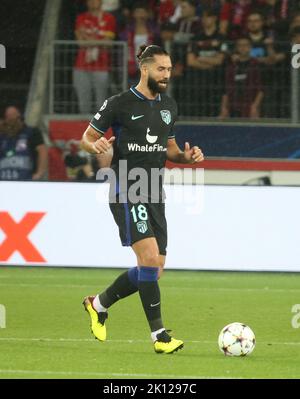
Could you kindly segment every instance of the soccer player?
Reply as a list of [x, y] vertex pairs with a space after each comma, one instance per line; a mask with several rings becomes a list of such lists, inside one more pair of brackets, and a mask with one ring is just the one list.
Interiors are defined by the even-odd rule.
[[[172, 70], [171, 59], [167, 52], [157, 45], [141, 46], [138, 56], [141, 77], [137, 85], [124, 92], [107, 99], [91, 121], [82, 138], [82, 147], [87, 151], [94, 154], [105, 154], [113, 148], [113, 157], [111, 167], [116, 176], [116, 183], [111, 183], [110, 192], [115, 195], [116, 201], [110, 201], [110, 209], [118, 226], [122, 245], [132, 247], [137, 259], [137, 266], [123, 273], [104, 291], [98, 295], [85, 297], [83, 304], [90, 316], [92, 332], [98, 340], [105, 341], [106, 337], [105, 321], [108, 315], [108, 309], [116, 302], [138, 291], [150, 327], [155, 353], [172, 353], [183, 347], [183, 342], [170, 336], [164, 326], [161, 315], [161, 302], [158, 281], [165, 263], [167, 242], [167, 229], [162, 181], [159, 179], [158, 189], [148, 192], [149, 183], [141, 187], [139, 200], [134, 204], [128, 190], [134, 183], [123, 172], [123, 167], [119, 169], [120, 162], [127, 162], [128, 173], [135, 168], [144, 168], [149, 179], [153, 168], [163, 169], [167, 158], [173, 162], [186, 163], [201, 162], [204, 158], [198, 146], [190, 147], [189, 143], [185, 143], [185, 148], [182, 152], [177, 145], [172, 129], [177, 116], [177, 106], [174, 100], [165, 94]], [[115, 134], [108, 140], [102, 136], [110, 126]]]

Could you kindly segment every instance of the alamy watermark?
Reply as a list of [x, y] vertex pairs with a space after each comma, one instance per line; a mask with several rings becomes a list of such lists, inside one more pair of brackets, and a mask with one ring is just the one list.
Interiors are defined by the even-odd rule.
[[296, 314], [292, 317], [291, 324], [294, 329], [296, 329], [300, 328], [300, 304], [294, 304], [292, 307], [291, 312]]
[[2, 69], [6, 68], [6, 49], [4, 45], [0, 44], [0, 69]]
[[[173, 203], [177, 205], [183, 205], [183, 210], [188, 214], [199, 214], [203, 211], [204, 199], [203, 189], [204, 185], [204, 170], [201, 168], [176, 168], [170, 169], [160, 168], [153, 168], [147, 170], [139, 167], [128, 169], [127, 160], [120, 160], [118, 170], [114, 170], [110, 168], [103, 168], [98, 171], [96, 178], [98, 181], [110, 183], [110, 189], [107, 185], [106, 190], [98, 190], [97, 195], [97, 202], [101, 203], [105, 203], [109, 200], [110, 204], [117, 203], [129, 203], [133, 204], [146, 203], [157, 203], [162, 202]], [[166, 187], [167, 195], [165, 199], [165, 191], [162, 186]]]
[[295, 54], [292, 58], [292, 59], [291, 63], [293, 68], [296, 69], [300, 68], [300, 44], [294, 44], [292, 48], [292, 53]]
[[0, 328], [6, 328], [6, 309], [4, 305], [0, 304]]

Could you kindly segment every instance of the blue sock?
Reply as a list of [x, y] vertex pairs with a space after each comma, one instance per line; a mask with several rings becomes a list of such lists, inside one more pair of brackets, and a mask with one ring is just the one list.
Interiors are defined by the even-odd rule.
[[140, 266], [138, 270], [138, 281], [156, 281], [158, 280], [158, 276], [159, 268], [157, 267], [150, 267]]

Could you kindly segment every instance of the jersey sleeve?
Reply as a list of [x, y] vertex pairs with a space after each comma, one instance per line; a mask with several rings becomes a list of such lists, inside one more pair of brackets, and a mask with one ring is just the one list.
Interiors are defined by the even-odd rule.
[[104, 101], [103, 105], [101, 106], [99, 110], [94, 116], [90, 122], [90, 126], [94, 128], [97, 131], [102, 134], [105, 134], [106, 132], [111, 126], [114, 122], [116, 118], [117, 108], [117, 100], [115, 96]]
[[171, 118], [171, 123], [170, 130], [168, 135], [168, 139], [172, 139], [175, 138], [174, 125], [177, 119], [178, 115], [178, 109], [177, 105], [175, 101], [173, 101], [173, 103], [171, 115], [172, 119]]

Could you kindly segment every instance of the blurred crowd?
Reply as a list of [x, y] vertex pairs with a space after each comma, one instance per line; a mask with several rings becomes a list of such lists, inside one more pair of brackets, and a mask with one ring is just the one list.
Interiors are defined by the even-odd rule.
[[[95, 156], [91, 156], [81, 149], [79, 140], [59, 140], [55, 142], [49, 147], [49, 138], [45, 140], [40, 128], [30, 126], [25, 122], [22, 111], [17, 105], [8, 105], [0, 117], [0, 180], [43, 181], [43, 180], [52, 179], [50, 170], [49, 159], [52, 159], [52, 167], [54, 166], [56, 174], [58, 180], [77, 181], [95, 181], [96, 174], [99, 169], [106, 166], [111, 161], [112, 153], [104, 154]], [[53, 159], [53, 149], [58, 150], [60, 154], [58, 158]]]
[[[128, 69], [129, 85], [135, 84], [139, 76], [136, 54], [140, 44], [156, 44], [161, 45], [171, 52], [174, 66], [172, 93], [178, 103], [180, 115], [190, 117], [234, 117], [257, 118], [261, 117], [288, 118], [290, 110], [289, 100], [291, 44], [300, 42], [300, 0], [150, 0], [146, 2], [123, 0], [75, 0], [77, 15], [74, 30], [74, 37], [82, 43], [86, 40], [120, 40], [128, 43]], [[92, 98], [96, 98], [96, 103], [101, 104], [107, 96], [109, 88], [110, 59], [108, 51], [102, 50], [98, 47], [81, 45], [74, 67], [73, 80], [81, 113], [94, 113]]]
[[[73, 69], [73, 84], [77, 97], [79, 112], [83, 114], [93, 114], [111, 92], [113, 58], [107, 47], [99, 46], [99, 41], [122, 41], [128, 43], [128, 86], [134, 85], [140, 79], [136, 55], [141, 44], [157, 44], [166, 48], [172, 56], [173, 65], [171, 93], [178, 102], [180, 117], [199, 119], [208, 117], [219, 118], [289, 118], [291, 111], [291, 45], [300, 43], [300, 0], [149, 0], [145, 2], [125, 0], [72, 0], [75, 12], [74, 38], [79, 44]], [[47, 149], [40, 130], [26, 125], [21, 110], [14, 106], [8, 106], [0, 120], [0, 180], [39, 180], [47, 178]], [[80, 149], [77, 142], [71, 141], [61, 149], [68, 180], [89, 180], [94, 178], [95, 173], [105, 160], [101, 158], [89, 159]], [[94, 40], [93, 44], [83, 42]]]

